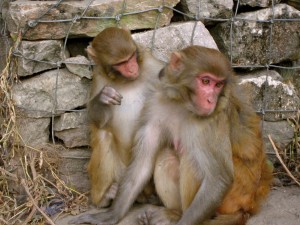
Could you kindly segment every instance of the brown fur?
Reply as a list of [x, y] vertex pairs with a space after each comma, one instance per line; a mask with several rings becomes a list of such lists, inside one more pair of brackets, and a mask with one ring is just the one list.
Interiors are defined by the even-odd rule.
[[[234, 179], [231, 187], [217, 210], [218, 216], [211, 220], [208, 220], [200, 224], [211, 225], [244, 225], [250, 215], [256, 213], [259, 209], [260, 203], [267, 195], [270, 189], [272, 178], [272, 168], [268, 165], [264, 151], [261, 133], [260, 118], [256, 115], [249, 102], [247, 96], [242, 96], [243, 91], [239, 90], [235, 82], [235, 77], [230, 74], [229, 82], [219, 103], [216, 113], [225, 107], [225, 111], [228, 115], [230, 127], [230, 138], [232, 146], [232, 157], [234, 168]], [[158, 193], [167, 208], [175, 209], [185, 211], [192, 202], [201, 183], [197, 176], [190, 160], [185, 168], [181, 168], [183, 176], [182, 180], [178, 183], [178, 189], [183, 190], [180, 201], [174, 203], [178, 191], [168, 193], [160, 191], [162, 185], [166, 191], [169, 183], [173, 186], [176, 180], [172, 179], [172, 175], [160, 173], [165, 170], [172, 174], [169, 163], [165, 163], [163, 167], [159, 171], [155, 171], [155, 177], [161, 177], [155, 180], [155, 184], [158, 189]], [[207, 54], [210, 50], [205, 49], [201, 54], [206, 54], [206, 58], [208, 64], [212, 60], [216, 63], [224, 63], [213, 54]], [[186, 96], [186, 94], [178, 94], [174, 95], [174, 89], [169, 96], [177, 101], [182, 96]], [[180, 82], [172, 77], [168, 81], [167, 85], [170, 85], [170, 80], [176, 85], [180, 86]], [[166, 161], [163, 157], [158, 159], [158, 163]], [[222, 71], [214, 70], [214, 72], [222, 75]], [[173, 162], [172, 166], [174, 171], [176, 171], [176, 166]], [[152, 220], [148, 224], [155, 225]], [[196, 59], [191, 62], [196, 64]], [[182, 205], [178, 208], [178, 203]], [[171, 207], [168, 206], [173, 202]], [[191, 64], [189, 68], [194, 66]], [[175, 158], [177, 155], [173, 153]], [[222, 149], [222, 144], [219, 148]]]
[[[105, 207], [109, 205], [117, 192], [119, 180], [131, 159], [131, 152], [134, 132], [139, 116], [140, 111], [143, 105], [144, 98], [143, 93], [148, 80], [156, 79], [158, 73], [162, 66], [162, 64], [151, 56], [146, 49], [137, 46], [133, 40], [129, 31], [120, 28], [112, 27], [104, 30], [95, 37], [87, 50], [90, 56], [96, 64], [94, 68], [94, 73], [88, 106], [88, 112], [90, 124], [90, 134], [92, 153], [88, 167], [91, 189], [91, 202], [100, 207]], [[137, 60], [139, 67], [139, 75], [137, 79], [133, 80], [129, 80], [125, 78], [117, 71], [113, 69], [113, 65], [117, 64], [131, 56], [137, 51]], [[102, 91], [105, 86], [111, 87], [124, 97], [120, 105], [102, 103], [100, 99]], [[152, 194], [153, 189], [150, 185], [145, 192], [146, 197]], [[145, 197], [141, 196], [140, 200], [145, 202]]]

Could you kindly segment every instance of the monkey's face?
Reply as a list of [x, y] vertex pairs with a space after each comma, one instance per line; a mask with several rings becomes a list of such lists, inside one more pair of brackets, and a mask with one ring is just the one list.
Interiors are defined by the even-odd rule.
[[213, 113], [215, 110], [218, 103], [219, 96], [223, 89], [225, 84], [225, 80], [210, 73], [204, 73], [200, 74], [195, 77], [195, 81], [193, 83], [193, 92], [191, 96], [192, 103], [196, 110], [196, 113], [201, 116], [207, 116]]
[[160, 72], [159, 77], [164, 85], [166, 94], [170, 99], [185, 103], [185, 108], [198, 116], [208, 116], [215, 112], [216, 108], [219, 108], [218, 103], [221, 95], [223, 95], [230, 81], [231, 71], [231, 67], [229, 61], [219, 51], [198, 46], [191, 46], [181, 51], [172, 53], [171, 56], [170, 61], [166, 67]]
[[131, 80], [132, 80], [136, 79], [139, 75], [139, 66], [137, 60], [137, 53], [136, 50], [133, 54], [126, 57], [122, 59], [117, 63], [113, 65], [112, 64], [112, 69], [118, 72], [119, 74], [120, 75], [126, 79]]

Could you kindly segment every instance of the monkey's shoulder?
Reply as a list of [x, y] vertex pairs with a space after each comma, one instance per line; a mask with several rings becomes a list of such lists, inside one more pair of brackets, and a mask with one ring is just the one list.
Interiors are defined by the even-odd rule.
[[166, 64], [157, 59], [149, 53], [145, 53], [145, 54], [141, 70], [142, 72], [142, 74], [140, 75], [148, 77], [153, 78], [153, 77], [158, 78], [158, 75], [160, 71], [165, 65]]

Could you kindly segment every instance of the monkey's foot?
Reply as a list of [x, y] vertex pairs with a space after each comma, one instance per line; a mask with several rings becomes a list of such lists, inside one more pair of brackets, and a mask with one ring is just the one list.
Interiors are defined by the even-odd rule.
[[98, 204], [96, 204], [94, 205], [98, 208], [105, 208], [110, 206], [112, 202], [115, 198], [119, 187], [118, 183], [114, 182], [106, 192], [101, 200]]
[[141, 225], [150, 225], [151, 218], [149, 218], [150, 213], [146, 211], [144, 212], [138, 216], [138, 224]]
[[139, 225], [174, 225], [180, 219], [180, 215], [177, 211], [173, 210], [169, 210], [163, 207], [155, 207], [155, 210], [152, 206], [151, 208], [146, 210], [141, 214], [139, 216]]

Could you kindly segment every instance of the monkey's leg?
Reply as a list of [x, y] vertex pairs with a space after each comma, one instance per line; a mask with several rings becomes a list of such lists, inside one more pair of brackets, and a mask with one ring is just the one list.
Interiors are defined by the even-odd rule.
[[170, 149], [163, 149], [159, 154], [156, 161], [154, 172], [154, 180], [156, 191], [159, 196], [165, 207], [172, 209], [181, 210], [181, 205], [179, 187], [179, 160], [176, 154]]
[[180, 219], [181, 215], [181, 206], [179, 188], [179, 160], [177, 156], [172, 149], [165, 149], [158, 153], [155, 165], [154, 172], [154, 182], [157, 194], [158, 194], [165, 207], [147, 207], [144, 211], [140, 216], [140, 225], [169, 225], [174, 224]]
[[180, 160], [180, 179], [179, 184], [180, 182], [180, 195], [181, 199], [182, 209], [184, 211], [189, 207], [195, 196], [200, 186], [200, 180], [197, 180], [196, 176], [195, 175], [196, 171], [193, 167], [193, 165], [186, 155], [183, 155]]
[[261, 200], [265, 199], [268, 194], [270, 191], [270, 189], [273, 177], [273, 166], [265, 157], [262, 163], [262, 168], [260, 182], [257, 192], [255, 197], [258, 202], [259, 204]]
[[154, 172], [154, 181], [156, 190], [161, 200], [166, 207], [156, 206], [147, 207], [139, 217], [140, 221], [140, 225], [169, 225], [174, 224], [180, 219], [181, 215], [181, 205], [179, 191], [179, 160], [176, 154], [170, 149], [165, 149], [158, 153], [155, 165]]
[[91, 126], [91, 139], [92, 153], [90, 161], [88, 167], [88, 171], [90, 180], [91, 188], [91, 199], [92, 203], [100, 207], [105, 207], [109, 205], [111, 201], [115, 196], [117, 189], [118, 184], [116, 182], [117, 175], [121, 169], [122, 163], [116, 155], [114, 147], [115, 147], [114, 142], [113, 135], [109, 132], [105, 130], [100, 130], [95, 126]]

